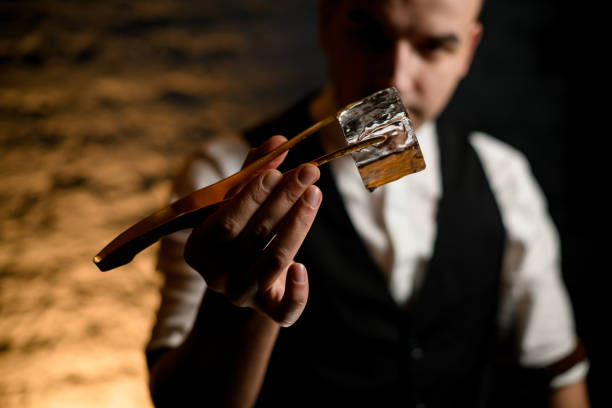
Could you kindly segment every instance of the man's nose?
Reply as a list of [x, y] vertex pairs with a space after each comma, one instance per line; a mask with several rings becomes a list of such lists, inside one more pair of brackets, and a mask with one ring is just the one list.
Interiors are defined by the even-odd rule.
[[420, 63], [419, 58], [412, 45], [408, 40], [403, 39], [395, 42], [393, 50], [390, 80], [391, 85], [395, 86], [402, 95], [409, 95], [415, 92], [417, 77]]

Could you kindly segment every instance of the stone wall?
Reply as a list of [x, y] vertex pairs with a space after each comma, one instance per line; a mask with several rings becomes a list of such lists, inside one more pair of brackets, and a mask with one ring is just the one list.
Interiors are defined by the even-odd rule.
[[171, 179], [185, 155], [209, 135], [232, 131], [261, 119], [325, 80], [316, 42], [313, 3], [308, 1], [277, 2], [237, 1], [95, 1], [91, 2], [57, 1], [0, 4], [0, 298], [0, 407], [149, 407], [144, 349], [158, 302], [159, 277], [154, 271], [155, 248], [150, 248], [125, 267], [106, 273], [99, 272], [90, 259], [117, 233], [165, 203]]

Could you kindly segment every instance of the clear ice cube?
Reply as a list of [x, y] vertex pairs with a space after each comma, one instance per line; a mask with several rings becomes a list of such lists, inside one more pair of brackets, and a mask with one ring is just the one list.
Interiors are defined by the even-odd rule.
[[413, 128], [408, 114], [396, 89], [392, 87], [380, 91], [353, 104], [339, 114], [338, 119], [341, 128], [346, 140], [350, 144], [380, 136], [388, 137], [384, 142], [365, 148], [351, 154], [357, 165], [366, 188], [373, 190], [377, 187], [400, 178], [404, 176], [425, 169], [425, 163]]

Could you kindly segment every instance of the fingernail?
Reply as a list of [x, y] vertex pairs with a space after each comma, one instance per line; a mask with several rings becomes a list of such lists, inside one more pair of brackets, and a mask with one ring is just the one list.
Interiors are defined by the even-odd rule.
[[318, 176], [318, 172], [315, 166], [309, 165], [305, 165], [300, 168], [298, 172], [298, 179], [302, 185], [309, 185], [313, 183]]
[[282, 177], [282, 176], [279, 172], [275, 171], [268, 171], [264, 176], [262, 180], [262, 185], [263, 189], [267, 192], [269, 192], [278, 184]]
[[315, 186], [310, 186], [306, 191], [303, 196], [306, 203], [312, 207], [315, 208], [319, 205], [321, 197], [321, 191]]
[[299, 265], [295, 270], [294, 272], [293, 279], [296, 283], [300, 283], [301, 284], [306, 282], [306, 271], [304, 266], [303, 265]]

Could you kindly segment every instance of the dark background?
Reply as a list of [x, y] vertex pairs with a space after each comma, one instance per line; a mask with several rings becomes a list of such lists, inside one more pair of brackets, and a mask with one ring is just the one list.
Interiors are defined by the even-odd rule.
[[[141, 352], [156, 308], [158, 279], [152, 272], [154, 252], [145, 253], [119, 274], [99, 276], [88, 259], [119, 231], [161, 205], [184, 155], [205, 138], [254, 124], [326, 82], [324, 63], [316, 41], [316, 2], [312, 0], [279, 1], [231, 0], [187, 1], [110, 1], [95, 3], [75, 1], [0, 2], [0, 306], [0, 406], [42, 406], [81, 389], [73, 399], [83, 406], [108, 406], [107, 394], [120, 382], [136, 384], [122, 400], [146, 401], [146, 376]], [[605, 135], [596, 118], [607, 117], [602, 77], [605, 72], [591, 46], [596, 35], [589, 10], [545, 0], [488, 0], [483, 14], [484, 36], [470, 74], [460, 86], [446, 114], [498, 137], [525, 152], [544, 191], [562, 238], [564, 276], [574, 305], [579, 333], [585, 342], [591, 362], [589, 385], [594, 406], [608, 406], [604, 380], [604, 341], [600, 321], [608, 321], [609, 303], [603, 293], [605, 242], [595, 232], [608, 231], [603, 189], [607, 186]], [[103, 345], [98, 353], [117, 356], [110, 365], [120, 371], [111, 379], [96, 376], [109, 368], [99, 364], [87, 347]], [[40, 376], [40, 369], [53, 364], [63, 369]], [[74, 330], [58, 331], [59, 322], [72, 321]], [[89, 366], [75, 364], [73, 355], [80, 353]], [[594, 189], [591, 182], [604, 183]]]

